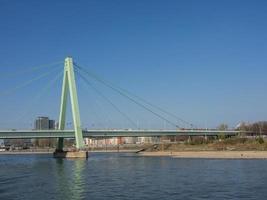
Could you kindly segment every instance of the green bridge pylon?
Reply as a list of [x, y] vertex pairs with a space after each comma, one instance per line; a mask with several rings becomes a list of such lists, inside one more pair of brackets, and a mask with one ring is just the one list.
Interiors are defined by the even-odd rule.
[[[59, 121], [59, 125], [58, 129], [60, 130], [64, 130], [65, 128], [66, 116], [66, 108], [67, 104], [68, 94], [70, 94], [71, 107], [73, 122], [74, 127], [75, 135], [76, 146], [77, 150], [85, 148], [84, 147], [84, 142], [83, 138], [81, 125], [79, 108], [77, 92], [76, 86], [75, 77], [73, 66], [73, 59], [70, 57], [66, 57], [68, 58], [65, 58], [64, 70], [63, 81], [62, 90], [61, 101], [60, 110]], [[59, 137], [58, 142], [57, 150], [62, 152], [64, 144], [64, 139]]]

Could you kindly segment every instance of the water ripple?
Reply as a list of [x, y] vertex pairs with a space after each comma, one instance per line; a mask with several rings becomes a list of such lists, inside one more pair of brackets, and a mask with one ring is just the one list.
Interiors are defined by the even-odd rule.
[[24, 199], [37, 199], [41, 200], [52, 199], [56, 200], [67, 199], [75, 200], [86, 199], [123, 199], [121, 200], [134, 199], [194, 199], [198, 200], [207, 199], [267, 199], [267, 192], [265, 188], [267, 184], [267, 160], [238, 160], [194, 159], [174, 159], [166, 157], [138, 157], [133, 154], [110, 154], [96, 153], [91, 155], [88, 160], [66, 160], [54, 159], [49, 155], [38, 156], [32, 155], [6, 156], [0, 155], [0, 200], [13, 199], [17, 200]]

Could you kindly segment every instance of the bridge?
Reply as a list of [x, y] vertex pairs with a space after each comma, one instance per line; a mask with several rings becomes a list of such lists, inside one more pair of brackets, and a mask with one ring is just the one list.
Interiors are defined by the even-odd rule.
[[[76, 146], [77, 151], [82, 151], [85, 147], [83, 138], [86, 137], [139, 137], [168, 136], [217, 136], [221, 134], [228, 136], [232, 136], [240, 134], [240, 131], [230, 130], [225, 131], [219, 130], [188, 129], [182, 129], [176, 124], [142, 104], [121, 90], [114, 87], [108, 83], [104, 82], [96, 76], [93, 77], [102, 82], [108, 87], [115, 90], [122, 95], [151, 113], [175, 127], [173, 130], [142, 130], [138, 129], [134, 130], [130, 129], [125, 130], [125, 129], [116, 130], [112, 129], [102, 130], [83, 130], [81, 125], [80, 114], [75, 77], [75, 73], [85, 72], [79, 76], [87, 83], [90, 84], [84, 74], [88, 74], [90, 73], [76, 64], [74, 65], [73, 60], [70, 56], [65, 59], [64, 70], [60, 109], [58, 130], [18, 130], [14, 129], [10, 130], [0, 130], [0, 139], [15, 139], [38, 138], [58, 138], [57, 152], [63, 152], [64, 138], [75, 138]], [[70, 96], [70, 100], [74, 130], [65, 130], [67, 101], [68, 95]], [[151, 106], [153, 106], [165, 113], [171, 115], [172, 114], [138, 97], [137, 98], [142, 100]], [[120, 111], [116, 106], [115, 108]], [[100, 95], [104, 95], [100, 93]]]
[[[88, 138], [93, 137], [91, 138], [104, 137], [147, 137], [170, 136], [217, 136], [221, 134], [225, 134], [227, 136], [234, 136], [240, 134], [240, 131], [228, 130], [230, 131], [210, 130], [197, 130], [191, 129], [193, 130], [87, 130], [82, 131], [83, 137]], [[0, 139], [14, 139], [45, 138], [75, 138], [75, 130], [11, 130], [5, 131], [0, 131]]]

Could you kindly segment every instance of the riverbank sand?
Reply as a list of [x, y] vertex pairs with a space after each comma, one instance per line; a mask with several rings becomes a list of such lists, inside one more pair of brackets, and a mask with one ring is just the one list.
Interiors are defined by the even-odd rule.
[[267, 159], [267, 151], [190, 151], [170, 152], [162, 152], [158, 151], [160, 152], [141, 152], [140, 155], [143, 156], [170, 156], [174, 158], [204, 158], [223, 159]]

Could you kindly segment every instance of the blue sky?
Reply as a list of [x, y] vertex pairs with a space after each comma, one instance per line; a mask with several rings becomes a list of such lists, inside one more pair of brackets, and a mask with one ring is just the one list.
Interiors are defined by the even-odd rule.
[[[45, 72], [45, 70], [37, 73], [9, 78], [6, 74], [40, 65], [57, 61], [63, 61], [66, 56], [71, 55], [77, 63], [104, 78], [130, 91], [200, 127], [215, 127], [222, 122], [234, 126], [241, 121], [267, 120], [267, 76], [267, 1], [256, 1], [217, 1], [139, 0], [131, 1], [127, 0], [63, 1], [15, 1], [1, 0], [0, 5], [0, 23], [1, 27], [0, 36], [0, 79], [2, 92]], [[54, 119], [58, 119], [60, 91], [60, 80], [36, 102], [32, 102], [41, 87], [54, 78], [47, 78], [9, 96], [1, 97], [0, 102], [1, 109], [0, 122], [1, 128], [20, 127], [31, 128], [33, 119], [38, 115], [47, 115]], [[78, 78], [78, 86], [83, 127], [131, 127], [128, 122], [107, 103], [92, 91], [86, 89], [85, 85]], [[148, 128], [172, 128], [161, 120], [117, 95], [100, 84], [95, 83], [98, 88], [126, 113], [141, 127]], [[56, 77], [57, 71], [51, 74]]]

